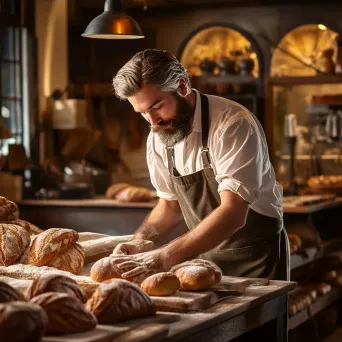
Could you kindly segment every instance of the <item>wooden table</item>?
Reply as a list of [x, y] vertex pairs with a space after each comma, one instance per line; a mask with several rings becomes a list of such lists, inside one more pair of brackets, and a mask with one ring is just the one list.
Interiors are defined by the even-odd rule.
[[[209, 308], [200, 312], [182, 313], [171, 313], [167, 312], [159, 313], [154, 317], [150, 317], [128, 321], [112, 326], [112, 335], [110, 331], [110, 326], [98, 325], [95, 331], [87, 332], [76, 336], [70, 335], [66, 337], [60, 336], [55, 337], [51, 336], [43, 338], [43, 342], [150, 342], [168, 341], [201, 342], [254, 341], [287, 342], [287, 293], [296, 287], [296, 282], [271, 281], [268, 286], [249, 286], [243, 295], [237, 296], [231, 296], [220, 301]], [[118, 330], [123, 331], [118, 336]]]

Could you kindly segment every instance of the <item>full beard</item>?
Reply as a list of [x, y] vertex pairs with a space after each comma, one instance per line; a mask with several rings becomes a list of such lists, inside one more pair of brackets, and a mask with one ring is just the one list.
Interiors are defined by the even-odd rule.
[[177, 94], [174, 94], [177, 101], [176, 113], [174, 114], [175, 119], [170, 120], [167, 122], [162, 122], [155, 125], [151, 127], [152, 132], [156, 133], [163, 144], [167, 146], [172, 146], [179, 142], [183, 140], [190, 134], [192, 126], [193, 109], [191, 107], [188, 102]]

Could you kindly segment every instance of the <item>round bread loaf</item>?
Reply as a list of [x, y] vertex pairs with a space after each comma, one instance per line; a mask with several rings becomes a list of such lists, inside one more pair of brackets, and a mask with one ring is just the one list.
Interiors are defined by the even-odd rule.
[[1, 341], [40, 341], [44, 334], [48, 322], [49, 321], [45, 312], [39, 305], [18, 301], [16, 302], [6, 303], [0, 304], [0, 336]]
[[84, 304], [87, 300], [87, 296], [84, 290], [78, 285], [76, 281], [66, 276], [57, 274], [51, 274], [47, 273], [43, 274], [34, 280], [29, 290], [29, 299], [39, 295], [43, 293], [52, 292], [64, 293], [74, 297], [78, 299]]
[[85, 257], [85, 253], [83, 248], [79, 243], [74, 243], [68, 247], [65, 251], [59, 254], [51, 261], [46, 265], [48, 266], [57, 268], [74, 274], [78, 274], [82, 270], [84, 263]]
[[25, 301], [24, 296], [19, 292], [13, 288], [13, 287], [6, 283], [1, 281], [0, 284], [0, 303], [4, 303], [14, 301]]
[[64, 334], [71, 333], [77, 333], [91, 330], [96, 327], [97, 321], [93, 314], [85, 309], [84, 305], [76, 298], [67, 294], [48, 292], [49, 293], [44, 293], [32, 298], [30, 302], [41, 306], [47, 314], [49, 322], [47, 328], [47, 332], [52, 333]]
[[146, 188], [133, 186], [129, 186], [120, 191], [116, 194], [116, 198], [118, 201], [125, 202], [147, 202], [151, 200], [152, 198], [151, 192], [147, 189]]
[[195, 291], [206, 290], [210, 288], [216, 284], [215, 271], [211, 268], [205, 266], [199, 265], [187, 265], [189, 266], [184, 266], [175, 270], [174, 273], [180, 281], [180, 290], [187, 291]]
[[128, 187], [130, 187], [130, 184], [126, 183], [118, 183], [110, 186], [106, 191], [105, 197], [109, 199], [116, 199], [116, 195], [122, 190]]
[[198, 265], [209, 268], [213, 269], [213, 270], [215, 273], [215, 279], [216, 283], [219, 283], [221, 281], [223, 273], [221, 269], [214, 263], [210, 261], [202, 259], [192, 259], [177, 265], [173, 266], [170, 271], [174, 273], [176, 270], [185, 266], [194, 266]]
[[121, 278], [121, 275], [117, 266], [114, 262], [114, 259], [110, 257], [105, 257], [95, 262], [91, 268], [90, 275], [92, 279], [98, 282], [102, 282], [115, 278]]
[[20, 226], [8, 223], [0, 223], [0, 266], [8, 266], [14, 263], [17, 259], [21, 257], [29, 245], [30, 243], [30, 236], [28, 232]]
[[17, 219], [19, 215], [19, 211], [17, 205], [13, 202], [2, 196], [0, 196], [0, 221], [8, 221], [15, 220]]
[[151, 298], [138, 287], [137, 285], [122, 279], [113, 279], [100, 285], [86, 304], [88, 310], [94, 313], [100, 324], [111, 324], [131, 319], [138, 318], [155, 314], [156, 310], [155, 305]]
[[180, 287], [180, 282], [176, 275], [171, 272], [161, 272], [148, 277], [143, 281], [140, 285], [143, 291], [152, 296], [168, 296], [174, 294]]

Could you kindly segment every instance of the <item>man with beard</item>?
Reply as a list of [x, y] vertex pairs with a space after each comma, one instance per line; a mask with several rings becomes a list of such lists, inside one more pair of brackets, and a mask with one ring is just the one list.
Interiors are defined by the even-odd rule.
[[[189, 77], [183, 65], [170, 52], [150, 49], [138, 53], [119, 70], [113, 81], [115, 92], [119, 98], [130, 102], [136, 112], [141, 114], [150, 125], [151, 131], [147, 141], [147, 160], [152, 184], [156, 189], [159, 201], [129, 242], [118, 245], [114, 252], [114, 258], [124, 278], [133, 278], [138, 283], [151, 274], [169, 270], [172, 266], [196, 257], [207, 259], [217, 264], [225, 275], [251, 277], [266, 277], [272, 279], [289, 280], [289, 265], [288, 242], [282, 219], [282, 188], [276, 181], [274, 171], [269, 159], [266, 139], [262, 128], [256, 117], [240, 104], [224, 98], [202, 94], [191, 87]], [[173, 230], [183, 217], [190, 231], [160, 248], [154, 248], [154, 244]]]

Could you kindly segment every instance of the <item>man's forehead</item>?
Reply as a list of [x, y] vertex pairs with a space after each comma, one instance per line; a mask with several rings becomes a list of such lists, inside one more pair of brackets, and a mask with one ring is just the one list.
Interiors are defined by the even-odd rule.
[[155, 104], [163, 99], [163, 95], [162, 92], [158, 91], [155, 88], [154, 90], [150, 89], [146, 89], [142, 88], [140, 91], [133, 95], [127, 98], [133, 107], [136, 112], [143, 112], [149, 109]]

